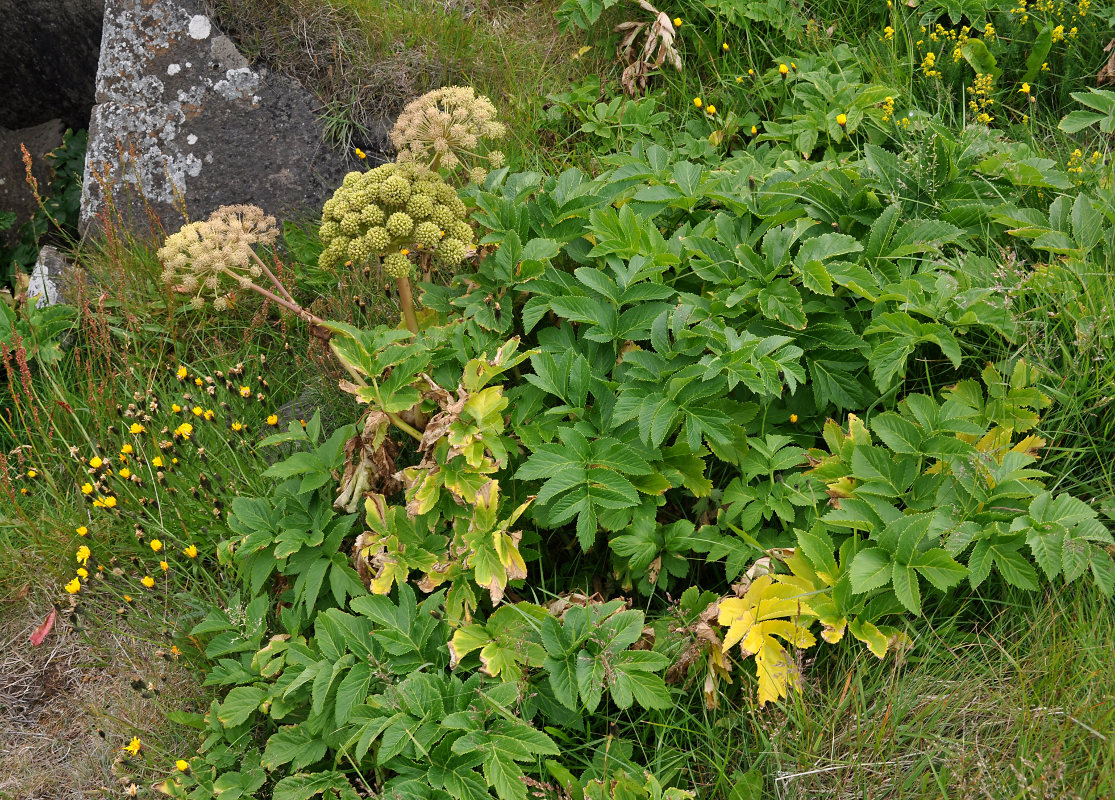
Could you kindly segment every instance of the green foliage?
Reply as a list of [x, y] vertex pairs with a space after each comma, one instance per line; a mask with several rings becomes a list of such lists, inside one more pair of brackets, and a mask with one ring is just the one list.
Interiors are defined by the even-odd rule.
[[49, 305], [39, 309], [32, 300], [15, 309], [0, 300], [0, 343], [12, 351], [18, 346], [25, 348], [27, 361], [37, 360], [40, 364], [49, 365], [57, 362], [62, 358], [61, 339], [72, 327], [77, 314], [74, 308], [63, 304]]
[[[87, 136], [86, 130], [74, 131], [67, 129], [63, 135], [62, 144], [44, 157], [51, 170], [50, 192], [42, 197], [30, 220], [20, 225], [18, 241], [12, 246], [0, 246], [0, 290], [13, 283], [19, 271], [29, 271], [36, 261], [44, 238], [49, 236], [52, 241], [67, 241], [76, 238], [80, 207]], [[15, 217], [0, 209], [0, 231], [14, 225]]]
[[1091, 88], [1086, 92], [1073, 92], [1071, 96], [1074, 100], [1094, 111], [1080, 110], [1074, 110], [1061, 120], [1058, 127], [1067, 134], [1074, 134], [1098, 124], [1100, 131], [1104, 133], [1110, 133], [1115, 132], [1115, 92], [1095, 88]]

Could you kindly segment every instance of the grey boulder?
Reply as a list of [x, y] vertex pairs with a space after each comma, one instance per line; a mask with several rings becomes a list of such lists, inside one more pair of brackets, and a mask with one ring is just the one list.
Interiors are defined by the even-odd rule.
[[346, 170], [345, 160], [324, 143], [322, 125], [315, 116], [316, 100], [298, 84], [276, 73], [252, 69], [231, 40], [218, 31], [197, 0], [107, 0], [85, 169], [80, 227], [84, 232], [110, 221], [142, 237], [157, 237], [174, 231], [187, 219], [202, 219], [220, 205], [250, 202], [283, 219], [299, 211], [314, 212], [338, 184]]

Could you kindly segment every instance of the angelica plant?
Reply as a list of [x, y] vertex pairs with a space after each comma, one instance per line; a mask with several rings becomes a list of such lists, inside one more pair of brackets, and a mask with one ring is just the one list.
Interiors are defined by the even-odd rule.
[[481, 183], [487, 177], [489, 167], [497, 169], [503, 165], [505, 157], [501, 151], [487, 148], [483, 140], [498, 140], [506, 136], [506, 128], [497, 118], [496, 108], [488, 97], [477, 94], [472, 87], [453, 86], [441, 88], [427, 93], [407, 105], [390, 133], [390, 139], [398, 153], [397, 160], [400, 164], [413, 162], [424, 165], [435, 171], [443, 168], [451, 173], [462, 169], [470, 182]]
[[[231, 303], [233, 286], [256, 292], [290, 311], [319, 329], [325, 322], [298, 304], [254, 249], [256, 245], [272, 246], [278, 237], [278, 227], [274, 217], [251, 205], [233, 205], [219, 207], [207, 220], [187, 224], [167, 239], [157, 254], [163, 267], [162, 280], [177, 291], [190, 296], [191, 306], [200, 309], [210, 301], [216, 311], [226, 310]], [[265, 276], [275, 291], [262, 287], [256, 281]]]
[[350, 172], [329, 200], [324, 203], [320, 237], [325, 247], [318, 261], [323, 269], [332, 269], [347, 262], [359, 264], [374, 256], [380, 259], [385, 273], [396, 281], [402, 313], [409, 329], [418, 332], [410, 281], [416, 258], [428, 267], [433, 262], [452, 268], [464, 260], [473, 241], [473, 231], [466, 221], [467, 209], [454, 190], [435, 172], [414, 161], [386, 164], [367, 172]]

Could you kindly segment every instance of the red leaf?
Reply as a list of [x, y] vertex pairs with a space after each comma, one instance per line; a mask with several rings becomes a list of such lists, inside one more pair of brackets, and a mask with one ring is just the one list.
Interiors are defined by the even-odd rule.
[[33, 646], [37, 646], [42, 643], [51, 630], [57, 616], [57, 608], [52, 608], [46, 619], [30, 636], [30, 641]]

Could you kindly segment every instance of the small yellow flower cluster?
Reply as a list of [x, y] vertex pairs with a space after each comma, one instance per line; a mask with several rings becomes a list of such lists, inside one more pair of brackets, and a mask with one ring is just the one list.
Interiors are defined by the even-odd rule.
[[995, 118], [989, 113], [995, 102], [992, 96], [994, 75], [977, 73], [972, 85], [967, 90], [969, 97], [968, 106], [977, 121], [982, 124], [988, 124]]
[[931, 51], [925, 54], [921, 67], [926, 77], [933, 78], [940, 78], [942, 74], [939, 70], [935, 68], [936, 60], [936, 54]]
[[968, 26], [962, 26], [958, 34], [954, 34], [954, 45], [952, 53], [953, 63], [958, 63], [963, 60], [964, 56], [963, 52], [963, 48], [970, 38], [969, 34], [972, 29]]
[[1082, 174], [1084, 170], [1085, 159], [1083, 151], [1078, 147], [1070, 155], [1067, 165], [1066, 171], [1069, 173]]
[[882, 37], [884, 41], [893, 41], [895, 31], [894, 28], [888, 25], [884, 28]]
[[883, 113], [882, 122], [885, 123], [893, 119], [895, 107], [895, 102], [893, 96], [887, 96], [884, 101], [882, 108]]

